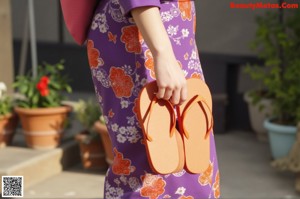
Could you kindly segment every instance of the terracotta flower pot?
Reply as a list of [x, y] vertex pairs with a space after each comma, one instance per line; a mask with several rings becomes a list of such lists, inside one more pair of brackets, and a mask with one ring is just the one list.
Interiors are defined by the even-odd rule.
[[113, 153], [112, 144], [109, 135], [106, 125], [100, 122], [100, 121], [96, 121], [94, 125], [95, 130], [100, 134], [101, 138], [104, 148], [106, 155], [106, 162], [110, 165], [112, 165], [114, 157]]
[[85, 143], [85, 140], [89, 139], [88, 138], [88, 132], [85, 131], [75, 135], [75, 138], [79, 143], [81, 155], [82, 164], [85, 169], [103, 169], [107, 168], [107, 164], [105, 158], [105, 154], [104, 149], [99, 137], [95, 137], [97, 138], [91, 140], [89, 143]]
[[0, 116], [0, 148], [2, 148], [8, 145], [11, 145], [13, 137], [15, 133], [16, 128], [18, 123], [18, 118], [16, 114], [7, 114], [9, 115]]
[[16, 107], [15, 110], [18, 115], [19, 115], [21, 122], [26, 141], [27, 146], [36, 149], [49, 149], [56, 148], [60, 143], [63, 134], [65, 121], [67, 117], [67, 113], [71, 111], [71, 107], [67, 106], [60, 106], [62, 107], [46, 108], [39, 108], [29, 109]]

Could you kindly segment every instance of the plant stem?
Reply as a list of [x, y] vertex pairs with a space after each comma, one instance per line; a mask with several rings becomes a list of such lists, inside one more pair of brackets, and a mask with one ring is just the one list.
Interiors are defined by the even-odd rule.
[[[280, 63], [280, 77], [282, 81], [283, 79], [283, 78], [285, 67], [285, 61], [283, 53], [283, 49], [281, 45], [279, 45], [279, 58], [281, 62]], [[281, 26], [283, 26], [284, 20], [284, 11], [281, 7], [279, 10], [279, 22]], [[279, 5], [282, 5], [283, 1], [284, 0], [279, 0]], [[285, 31], [284, 29], [283, 31]]]

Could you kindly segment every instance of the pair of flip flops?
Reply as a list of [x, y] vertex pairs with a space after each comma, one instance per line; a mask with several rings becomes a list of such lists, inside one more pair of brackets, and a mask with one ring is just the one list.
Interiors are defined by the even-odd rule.
[[[190, 173], [201, 173], [206, 170], [209, 165], [210, 157], [210, 137], [209, 135], [212, 130], [213, 125], [212, 108], [212, 100], [210, 90], [202, 80], [194, 78], [187, 79], [188, 97], [184, 104], [176, 107], [166, 100], [156, 98], [156, 94], [158, 90], [157, 83], [154, 81], [145, 85], [141, 91], [138, 100], [138, 119], [143, 132], [149, 165], [154, 172], [161, 174], [168, 174], [181, 171], [183, 168]], [[176, 121], [178, 121], [179, 129], [176, 128]]]

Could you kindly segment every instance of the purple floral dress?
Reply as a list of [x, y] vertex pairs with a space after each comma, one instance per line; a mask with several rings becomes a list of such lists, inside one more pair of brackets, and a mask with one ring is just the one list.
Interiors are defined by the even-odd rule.
[[104, 198], [109, 199], [125, 198], [142, 199], [171, 198], [178, 199], [220, 198], [220, 177], [213, 133], [210, 134], [211, 146], [211, 158], [209, 166], [206, 171], [200, 174], [191, 174], [183, 170], [177, 173], [165, 175], [159, 175], [152, 172], [148, 164], [142, 132], [137, 120], [137, 113], [136, 100], [140, 90], [146, 83], [155, 80], [153, 56], [141, 35], [130, 14], [131, 9], [142, 6], [156, 6], [160, 8], [161, 17], [173, 46], [176, 57], [185, 74], [186, 78], [193, 77], [204, 79], [198, 54], [195, 38], [196, 17], [194, 1], [187, 0], [173, 1], [145, 0], [101, 0], [95, 12], [89, 32], [87, 45], [88, 57], [96, 94], [103, 112], [106, 124], [108, 128], [113, 147], [115, 157], [112, 165], [107, 172], [104, 190]]

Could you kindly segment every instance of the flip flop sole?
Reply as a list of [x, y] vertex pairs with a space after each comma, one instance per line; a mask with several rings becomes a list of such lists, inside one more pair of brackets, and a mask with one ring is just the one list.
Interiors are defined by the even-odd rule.
[[[183, 121], [181, 121], [181, 132], [185, 131], [188, 135], [188, 139], [184, 134], [183, 138], [185, 153], [185, 168], [188, 172], [193, 173], [201, 173], [205, 171], [209, 165], [210, 159], [210, 137], [206, 135], [207, 129], [210, 124], [211, 126], [212, 117], [211, 112], [212, 108], [212, 100], [210, 91], [206, 84], [202, 80], [193, 78], [187, 80], [188, 96], [186, 102], [179, 107], [179, 112], [183, 111], [182, 109], [188, 105], [191, 99], [197, 95], [201, 96], [206, 102], [206, 104], [202, 104], [201, 108], [199, 104], [192, 105], [184, 117]], [[207, 114], [204, 113], [203, 109], [204, 109]]]
[[[151, 111], [151, 115], [149, 115], [149, 107], [158, 89], [156, 82], [151, 82], [146, 85], [141, 91], [138, 100], [138, 105], [139, 109], [138, 114], [138, 119], [143, 131], [144, 137], [144, 142], [146, 146], [147, 155], [149, 164], [152, 170], [157, 173], [163, 174], [167, 174], [179, 171], [183, 169], [184, 163], [184, 158], [183, 145], [182, 141], [181, 136], [177, 130], [174, 131], [174, 135], [170, 137], [170, 128], [172, 121], [171, 117], [174, 112], [171, 106], [167, 106], [165, 100], [158, 100], [156, 104], [152, 107]], [[151, 138], [151, 140], [147, 140], [147, 136]]]

